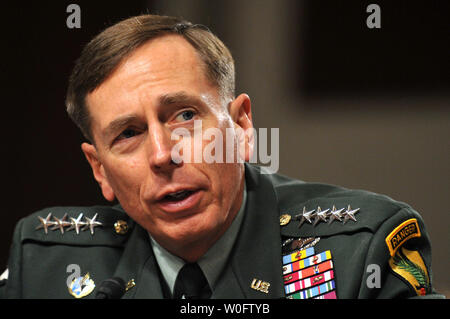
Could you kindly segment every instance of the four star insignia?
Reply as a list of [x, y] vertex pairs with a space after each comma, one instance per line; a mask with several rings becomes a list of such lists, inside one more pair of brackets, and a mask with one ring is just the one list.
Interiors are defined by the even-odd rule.
[[48, 234], [48, 227], [51, 226], [55, 225], [55, 222], [50, 220], [52, 216], [51, 215], [53, 214], [49, 213], [45, 219], [40, 216], [38, 216], [39, 219], [41, 223], [40, 225], [36, 227], [36, 230], [42, 228], [44, 228], [45, 233]]
[[302, 213], [295, 216], [295, 219], [301, 218], [300, 221], [298, 228], [299, 227], [306, 221], [311, 224], [312, 223], [311, 218], [314, 217], [315, 211], [316, 210], [306, 211], [306, 207], [303, 207], [303, 211]]
[[320, 206], [319, 206], [316, 212], [316, 217], [314, 221], [313, 226], [317, 226], [316, 225], [319, 221], [323, 221], [326, 222], [329, 213], [329, 209], [327, 209], [323, 211], [321, 210]]
[[337, 210], [335, 206], [333, 204], [333, 207], [331, 211], [330, 212], [330, 218], [328, 222], [330, 224], [335, 220], [342, 221], [342, 216], [341, 212], [345, 210], [345, 208], [340, 208], [342, 209]]
[[[67, 221], [67, 213], [60, 219], [55, 216], [52, 222], [52, 213], [49, 213], [45, 219], [41, 216], [37, 216], [41, 224], [36, 227], [36, 230], [43, 228], [46, 234], [48, 234], [48, 227], [53, 226], [51, 230], [59, 229], [63, 235], [64, 233], [64, 227], [70, 226], [67, 231], [74, 229], [78, 235], [81, 229], [83, 231], [89, 229], [91, 234], [94, 235], [94, 228], [98, 226], [103, 226], [103, 224], [95, 219], [99, 216], [97, 213], [91, 218], [85, 217], [86, 221], [82, 221], [83, 216], [82, 212], [77, 218], [70, 217], [71, 222]], [[349, 204], [346, 210], [345, 208], [338, 209], [333, 205], [332, 209], [323, 210], [319, 207], [315, 210], [307, 211], [305, 206], [303, 208], [303, 212], [295, 216], [294, 219], [299, 220], [300, 218], [299, 228], [306, 221], [314, 226], [316, 226], [320, 221], [327, 222], [330, 224], [335, 220], [341, 221], [344, 224], [350, 219], [356, 222], [357, 221], [354, 215], [361, 209], [357, 208], [353, 210]], [[329, 216], [329, 221], [326, 220]], [[314, 222], [311, 221], [314, 217]]]
[[54, 230], [59, 229], [61, 232], [61, 234], [64, 234], [64, 227], [69, 226], [72, 224], [68, 221], [67, 220], [67, 212], [61, 219], [54, 217], [55, 222], [55, 226], [51, 229]]
[[[357, 208], [353, 210], [350, 205], [346, 208], [337, 209], [334, 204], [332, 209], [327, 209], [323, 210], [319, 207], [315, 210], [307, 211], [305, 206], [303, 208], [303, 212], [293, 217], [296, 220], [300, 220], [299, 227], [301, 227], [306, 221], [314, 226], [315, 226], [322, 221], [326, 223], [331, 224], [334, 220], [338, 220], [344, 224], [350, 219], [356, 222], [357, 221], [354, 215], [361, 209]], [[312, 220], [314, 217], [314, 223]]]
[[[82, 219], [84, 214], [79, 214], [77, 218], [70, 217], [70, 222], [68, 219], [68, 214], [66, 213], [62, 218], [58, 218], [49, 213], [46, 218], [38, 216], [40, 223], [36, 228], [36, 230], [43, 228], [46, 234], [48, 234], [48, 229], [55, 230], [60, 230], [61, 234], [64, 234], [65, 231], [69, 231], [74, 229], [78, 235], [80, 232], [89, 229], [91, 234], [94, 235], [94, 228], [100, 226], [104, 225], [99, 221], [97, 219], [98, 214], [96, 213], [92, 218], [86, 217], [84, 221]], [[66, 230], [65, 227], [69, 227]]]
[[95, 214], [93, 218], [91, 219], [87, 217], [84, 218], [88, 221], [83, 229], [83, 230], [87, 230], [85, 229], [89, 228], [92, 235], [94, 234], [94, 227], [98, 226], [102, 226], [102, 223], [96, 220], [98, 214]]
[[87, 223], [83, 221], [81, 221], [81, 219], [83, 216], [82, 212], [76, 219], [71, 217], [71, 226], [66, 230], [69, 231], [75, 228], [76, 233], [79, 234], [80, 227], [85, 226]]
[[359, 211], [359, 208], [352, 210], [350, 205], [348, 205], [348, 207], [346, 211], [345, 212], [344, 219], [343, 223], [345, 224], [349, 219], [351, 219], [356, 222], [357, 221], [354, 215], [355, 214]]

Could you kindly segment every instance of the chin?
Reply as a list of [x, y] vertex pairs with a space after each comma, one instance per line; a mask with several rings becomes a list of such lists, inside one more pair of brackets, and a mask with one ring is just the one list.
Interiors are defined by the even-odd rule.
[[160, 228], [157, 230], [159, 237], [165, 238], [165, 241], [181, 246], [193, 244], [197, 244], [202, 241], [208, 242], [214, 239], [217, 235], [221, 227], [218, 223], [210, 220], [201, 215], [204, 214], [198, 214], [189, 218], [166, 225], [167, 227]]

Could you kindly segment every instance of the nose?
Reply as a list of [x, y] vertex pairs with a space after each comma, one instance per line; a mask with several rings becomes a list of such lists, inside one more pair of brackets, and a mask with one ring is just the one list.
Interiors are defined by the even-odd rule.
[[174, 169], [177, 165], [172, 159], [171, 155], [172, 145], [173, 142], [170, 138], [170, 130], [164, 127], [164, 125], [157, 124], [153, 125], [149, 128], [148, 149], [148, 157], [150, 168], [155, 172], [166, 172]]

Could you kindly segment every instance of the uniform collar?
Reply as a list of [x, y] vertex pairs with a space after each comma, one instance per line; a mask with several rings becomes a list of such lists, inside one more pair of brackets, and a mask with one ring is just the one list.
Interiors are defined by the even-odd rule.
[[[246, 185], [244, 181], [243, 201], [240, 208], [232, 223], [221, 238], [197, 261], [198, 264], [207, 278], [208, 283], [214, 292], [215, 285], [225, 265], [235, 242], [241, 226], [245, 210], [247, 199], [247, 194]], [[162, 274], [172, 294], [173, 292], [175, 281], [178, 273], [185, 263], [182, 259], [172, 254], [164, 248], [149, 234], [153, 252]]]

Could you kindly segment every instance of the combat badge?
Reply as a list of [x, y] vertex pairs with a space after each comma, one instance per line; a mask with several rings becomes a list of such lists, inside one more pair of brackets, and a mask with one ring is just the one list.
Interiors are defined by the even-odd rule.
[[84, 276], [75, 278], [71, 283], [68, 288], [70, 294], [77, 299], [82, 298], [88, 295], [93, 291], [95, 287], [95, 283], [94, 282], [90, 277], [89, 273], [88, 273]]
[[320, 241], [320, 237], [309, 237], [305, 238], [290, 238], [286, 240], [282, 243], [282, 254], [286, 254], [309, 248], [314, 246]]
[[385, 241], [389, 250], [391, 257], [393, 257], [400, 246], [405, 242], [411, 238], [417, 237], [421, 236], [420, 230], [416, 219], [412, 218], [402, 223], [398, 226], [386, 237]]
[[416, 251], [411, 251], [406, 249], [403, 247], [396, 252], [395, 256], [391, 257], [389, 261], [389, 265], [393, 271], [407, 281], [418, 295], [425, 295], [431, 293], [431, 286], [429, 277], [427, 269], [423, 260], [419, 253]]

